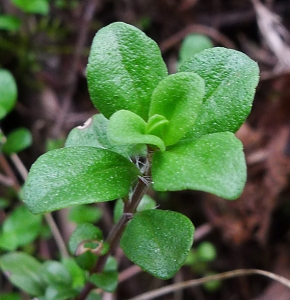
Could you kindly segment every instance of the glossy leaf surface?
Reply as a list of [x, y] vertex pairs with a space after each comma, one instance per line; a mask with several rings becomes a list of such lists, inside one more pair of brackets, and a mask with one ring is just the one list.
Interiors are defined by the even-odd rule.
[[170, 149], [163, 153], [157, 152], [154, 154], [152, 168], [152, 176], [154, 189], [158, 191], [172, 191], [188, 189], [206, 191], [227, 199], [233, 199], [238, 197], [241, 193], [246, 180], [246, 167], [242, 144], [232, 133], [226, 132], [206, 135], [196, 140], [179, 142]]
[[91, 49], [87, 69], [88, 87], [93, 104], [108, 118], [117, 111], [123, 109], [132, 111], [147, 121], [151, 94], [157, 85], [167, 74], [166, 66], [162, 59], [160, 51], [156, 43], [141, 31], [133, 26], [120, 22], [115, 22], [99, 30], [94, 38]]
[[153, 116], [156, 114], [164, 116], [169, 122], [160, 135], [166, 146], [174, 144], [188, 132], [193, 126], [197, 117], [204, 93], [204, 81], [200, 76], [194, 73], [187, 72], [183, 72], [171, 75], [162, 80], [153, 92], [149, 113], [149, 117]]
[[180, 69], [181, 72], [194, 72], [201, 76], [205, 82], [205, 94], [202, 106], [193, 129], [187, 134], [187, 138], [198, 137], [205, 134], [227, 131], [236, 132], [250, 112], [255, 91], [259, 78], [259, 69], [257, 64], [243, 53], [230, 49], [215, 47], [216, 48], [207, 49], [197, 54], [191, 59], [184, 62]]
[[145, 210], [135, 214], [132, 220], [128, 223], [121, 240], [121, 246], [126, 256], [137, 265], [154, 276], [163, 279], [168, 279], [174, 276], [186, 260], [193, 241], [194, 228], [190, 220], [182, 214], [170, 211], [154, 210]]
[[161, 138], [150, 134], [146, 134], [146, 123], [141, 117], [130, 111], [126, 110], [120, 110], [112, 115], [109, 121], [108, 130], [108, 136], [112, 143], [121, 144], [127, 143], [130, 144], [149, 144], [154, 145], [158, 147], [163, 151], [165, 150], [165, 145]]
[[69, 147], [48, 152], [43, 155], [33, 164], [24, 187], [24, 200], [28, 208], [34, 213], [41, 213], [58, 209], [73, 205], [113, 200], [127, 195], [133, 181], [139, 176], [139, 171], [136, 166], [119, 154], [106, 150], [93, 147]]

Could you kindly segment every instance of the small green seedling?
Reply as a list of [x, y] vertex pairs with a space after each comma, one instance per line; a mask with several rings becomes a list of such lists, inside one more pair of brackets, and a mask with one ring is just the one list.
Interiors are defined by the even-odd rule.
[[[186, 260], [185, 265], [189, 265], [194, 273], [195, 274], [203, 277], [212, 275], [216, 274], [210, 270], [210, 266], [209, 264], [215, 260], [217, 256], [216, 249], [214, 245], [208, 241], [204, 241], [199, 244], [196, 248], [192, 248]], [[221, 281], [217, 280], [207, 282], [202, 286], [209, 292], [214, 292], [219, 289], [221, 285]]]
[[186, 36], [182, 42], [179, 52], [179, 65], [181, 65], [186, 60], [191, 58], [196, 54], [206, 49], [211, 48], [213, 47], [213, 43], [211, 41], [207, 36], [201, 34], [193, 33], [195, 34], [190, 34]]
[[[95, 36], [90, 53], [87, 69], [88, 86], [92, 102], [100, 112], [87, 121], [84, 126], [73, 129], [69, 135], [64, 148], [49, 151], [40, 157], [31, 168], [23, 190], [24, 201], [29, 210], [35, 214], [39, 214], [76, 205], [109, 201], [121, 199], [115, 217], [116, 223], [105, 242], [99, 229], [90, 223], [79, 224], [69, 243], [71, 254], [78, 255], [77, 262], [90, 275], [84, 278], [84, 288], [79, 299], [84, 299], [95, 286], [111, 292], [116, 286], [116, 266], [110, 267], [108, 258], [119, 243], [126, 256], [144, 270], [161, 279], [172, 278], [185, 262], [193, 242], [194, 226], [187, 217], [177, 212], [156, 209], [157, 205], [144, 205], [144, 209], [139, 209], [139, 205], [149, 186], [158, 191], [177, 191], [187, 189], [201, 190], [229, 199], [235, 199], [241, 194], [246, 180], [246, 166], [241, 142], [234, 135], [249, 114], [259, 77], [258, 65], [244, 54], [237, 51], [223, 48], [213, 48], [202, 51], [182, 64], [178, 73], [169, 75], [157, 44], [134, 26], [118, 22], [102, 28]], [[39, 296], [50, 292], [52, 280], [41, 276], [41, 266], [33, 260], [29, 262], [38, 276], [33, 293]], [[70, 283], [74, 280], [65, 275], [62, 279], [68, 278], [63, 284], [70, 287], [67, 292], [74, 294], [78, 290]], [[17, 271], [6, 266], [8, 259], [2, 258], [1, 267], [12, 274]], [[52, 296], [64, 292], [53, 285]]]

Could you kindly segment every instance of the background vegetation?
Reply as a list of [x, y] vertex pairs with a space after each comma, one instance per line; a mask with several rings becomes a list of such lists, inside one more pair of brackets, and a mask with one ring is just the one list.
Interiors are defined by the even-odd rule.
[[[16, 130], [20, 130], [20, 137], [16, 135], [16, 145], [23, 145], [17, 150], [13, 144], [13, 137], [0, 155], [0, 254], [19, 249], [41, 259], [58, 259], [60, 251], [44, 220], [39, 217], [32, 218], [21, 205], [19, 191], [26, 175], [24, 168], [28, 169], [38, 156], [48, 150], [63, 146], [67, 134], [74, 127], [83, 124], [89, 117], [97, 112], [90, 102], [86, 84], [85, 71], [90, 45], [95, 32], [102, 27], [114, 21], [122, 21], [136, 26], [143, 30], [160, 45], [165, 60], [170, 71], [175, 72], [177, 66], [187, 51], [181, 49], [183, 39], [190, 33], [201, 34], [202, 38], [197, 43], [200, 47], [221, 46], [240, 50], [258, 62], [262, 72], [251, 115], [237, 134], [244, 144], [248, 167], [248, 180], [243, 194], [238, 200], [230, 202], [208, 194], [190, 191], [152, 194], [162, 209], [171, 209], [181, 212], [193, 220], [196, 226], [195, 243], [186, 267], [171, 281], [160, 281], [132, 266], [119, 250], [116, 255], [120, 265], [119, 288], [114, 295], [107, 294], [106, 299], [126, 299], [157, 287], [206, 275], [241, 268], [260, 268], [290, 278], [290, 235], [290, 200], [289, 185], [290, 163], [290, 94], [289, 90], [290, 78], [290, 3], [286, 0], [275, 1], [267, 0], [263, 4], [257, 1], [205, 0], [162, 0], [158, 1], [126, 0], [119, 1], [107, 0], [50, 0], [0, 0], [0, 67], [10, 71], [16, 80], [18, 96], [15, 108], [1, 120], [2, 143]], [[228, 299], [254, 300], [290, 299], [290, 291], [283, 286], [267, 279], [254, 276], [233, 279], [179, 292], [162, 299]], [[107, 235], [112, 223], [113, 203], [106, 203], [92, 206], [60, 211], [53, 214], [65, 242], [77, 224], [85, 220], [99, 225]], [[6, 299], [28, 299], [24, 293], [20, 294], [6, 279], [4, 275], [0, 275], [0, 298], [9, 293]], [[16, 157], [13, 152], [20, 152]]]

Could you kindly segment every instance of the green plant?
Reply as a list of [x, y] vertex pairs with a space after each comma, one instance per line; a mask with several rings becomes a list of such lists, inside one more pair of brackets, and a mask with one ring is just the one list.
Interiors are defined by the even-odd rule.
[[[177, 74], [169, 75], [157, 45], [141, 31], [129, 25], [118, 22], [101, 29], [95, 36], [90, 53], [87, 74], [89, 90], [92, 102], [101, 112], [87, 121], [85, 125], [72, 130], [67, 139], [65, 148], [50, 151], [39, 157], [31, 169], [23, 191], [24, 201], [29, 210], [35, 214], [44, 213], [74, 205], [110, 201], [119, 199], [115, 214], [116, 223], [105, 241], [100, 229], [89, 223], [79, 224], [69, 242], [70, 253], [77, 255], [76, 259], [62, 259], [61, 263], [51, 262], [50, 267], [41, 265], [36, 259], [19, 252], [6, 254], [0, 258], [0, 265], [3, 270], [10, 273], [12, 282], [29, 293], [43, 299], [85, 299], [95, 286], [112, 293], [117, 283], [117, 265], [110, 256], [119, 244], [128, 258], [144, 270], [161, 279], [171, 278], [185, 262], [193, 242], [194, 226], [188, 218], [178, 212], [158, 210], [152, 201], [143, 200], [143, 208], [138, 206], [151, 185], [155, 191], [170, 191], [193, 189], [209, 192], [228, 199], [235, 199], [242, 192], [246, 178], [246, 166], [241, 142], [233, 135], [250, 113], [259, 71], [256, 63], [240, 52], [223, 48], [215, 48], [204, 50], [182, 64]], [[21, 275], [14, 265], [8, 262], [23, 259], [32, 273], [24, 275], [28, 283], [24, 287], [17, 278]], [[59, 269], [64, 275], [57, 280], [52, 274]]]
[[179, 64], [180, 66], [183, 62], [192, 57], [203, 50], [214, 47], [213, 46], [213, 44], [210, 39], [206, 36], [201, 34], [195, 34], [190, 34], [186, 36], [182, 42], [179, 52]]
[[[216, 249], [214, 245], [211, 242], [205, 241], [199, 244], [196, 248], [192, 248], [189, 254], [185, 263], [185, 265], [187, 265], [191, 267], [192, 271], [196, 274], [204, 277], [206, 276], [210, 276], [215, 274], [215, 272], [211, 271], [210, 268], [209, 263], [215, 260], [217, 256]], [[212, 281], [204, 283], [204, 287], [208, 292], [213, 292], [220, 288], [221, 284], [221, 281], [217, 280]]]

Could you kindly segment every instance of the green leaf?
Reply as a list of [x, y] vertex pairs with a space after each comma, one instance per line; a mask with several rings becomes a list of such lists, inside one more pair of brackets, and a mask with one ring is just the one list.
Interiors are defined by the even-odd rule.
[[46, 289], [45, 296], [44, 300], [64, 300], [73, 299], [77, 296], [77, 292], [71, 289], [66, 286], [60, 286], [56, 287], [54, 286], [50, 286]]
[[41, 265], [35, 258], [25, 253], [21, 252], [11, 252], [0, 257], [0, 267], [12, 283], [19, 288], [28, 293], [35, 296], [39, 296], [43, 294], [45, 288], [45, 284], [42, 279], [40, 271]]
[[185, 72], [194, 72], [201, 76], [205, 81], [205, 95], [202, 106], [193, 129], [187, 134], [187, 138], [199, 137], [206, 134], [225, 131], [236, 132], [250, 112], [255, 91], [259, 78], [259, 69], [257, 63], [244, 54], [234, 50], [217, 47], [215, 48], [207, 49], [195, 55], [192, 59], [188, 60], [181, 66], [180, 71]]
[[164, 116], [169, 122], [167, 126], [164, 129], [160, 136], [166, 145], [171, 145], [176, 143], [180, 139], [192, 128], [195, 121], [201, 105], [204, 92], [204, 81], [200, 76], [194, 73], [184, 72], [171, 75], [161, 81], [154, 91], [153, 94], [149, 114], [150, 117], [156, 114]]
[[101, 273], [96, 273], [91, 275], [90, 277], [90, 281], [98, 287], [105, 291], [109, 292], [113, 292], [116, 290], [118, 283], [118, 272], [114, 271], [105, 271]]
[[0, 234], [0, 248], [11, 251], [16, 250], [19, 246], [23, 246], [33, 241], [40, 233], [42, 228], [41, 225], [42, 220], [42, 216], [36, 216], [31, 213], [25, 206], [20, 206], [13, 211], [9, 217], [5, 220], [3, 224], [2, 231]]
[[102, 213], [102, 211], [98, 207], [90, 205], [79, 205], [71, 208], [70, 207], [68, 219], [73, 222], [78, 223], [78, 224], [87, 222], [90, 223], [94, 223], [101, 219]]
[[199, 257], [197, 258], [203, 262], [209, 262], [215, 260], [217, 256], [216, 249], [214, 245], [210, 242], [206, 241], [203, 241], [197, 248], [196, 255]]
[[85, 273], [78, 265], [73, 257], [66, 257], [62, 259], [62, 263], [66, 268], [69, 272], [72, 279], [72, 288], [81, 288], [84, 286], [86, 278]]
[[15, 292], [11, 293], [0, 294], [0, 299], [3, 300], [22, 300], [22, 298], [20, 294]]
[[5, 30], [11, 31], [15, 31], [18, 30], [21, 25], [21, 20], [15, 16], [11, 15], [0, 15], [0, 29]]
[[27, 180], [24, 186], [24, 201], [31, 212], [36, 213], [42, 213], [59, 209], [73, 205], [84, 204], [113, 200], [124, 196], [128, 194], [132, 183], [139, 175], [139, 171], [135, 165], [120, 155], [111, 151], [92, 147], [69, 147], [48, 152], [41, 156], [33, 165], [31, 169]]
[[190, 249], [193, 242], [194, 228], [190, 220], [182, 214], [170, 211], [154, 210], [147, 210], [136, 213], [125, 229], [124, 233], [121, 240], [121, 247], [128, 258], [143, 269], [156, 277], [163, 279], [168, 279], [174, 276], [186, 260]]
[[241, 194], [246, 180], [246, 167], [242, 143], [232, 133], [226, 132], [222, 132], [203, 136], [199, 139], [195, 140], [181, 141], [164, 153], [156, 152], [153, 157], [152, 172], [153, 187], [158, 191], [172, 191], [189, 189], [206, 191], [227, 199], [235, 199]]
[[57, 261], [45, 261], [42, 266], [40, 270], [41, 273], [44, 281], [50, 286], [56, 287], [61, 286], [65, 286], [69, 287], [72, 283], [72, 279], [69, 272], [64, 265]]
[[69, 249], [72, 254], [76, 254], [79, 245], [85, 241], [95, 241], [102, 242], [103, 236], [101, 230], [97, 227], [89, 223], [84, 223], [77, 226], [77, 227], [72, 234], [69, 241]]
[[17, 97], [17, 88], [15, 80], [11, 73], [7, 70], [3, 69], [0, 69], [0, 119], [4, 118], [13, 108], [15, 105]]
[[98, 287], [99, 287], [103, 290], [109, 292], [113, 292], [117, 289], [118, 282], [117, 262], [113, 257], [109, 256], [104, 268], [104, 271], [101, 273], [95, 273], [91, 275], [90, 280], [93, 283]]
[[45, 15], [49, 13], [49, 4], [47, 0], [11, 0], [12, 3], [19, 8], [25, 12], [28, 13], [42, 14]]
[[214, 47], [211, 41], [207, 36], [200, 34], [190, 34], [185, 37], [183, 41], [179, 52], [180, 62], [181, 63], [182, 63], [186, 60], [192, 57], [197, 53], [201, 52], [203, 50]]
[[91, 293], [90, 291], [90, 293], [86, 300], [101, 300], [103, 299], [102, 295], [97, 293], [97, 292], [92, 291]]
[[29, 147], [32, 143], [32, 136], [29, 130], [25, 128], [19, 128], [15, 130], [8, 134], [7, 139], [2, 149], [5, 154], [10, 155], [13, 153], [17, 153]]
[[147, 121], [151, 95], [157, 85], [167, 74], [166, 66], [162, 59], [160, 51], [157, 44], [138, 29], [130, 25], [121, 22], [117, 22], [109, 25], [98, 31], [93, 41], [89, 57], [89, 62], [87, 68], [88, 87], [93, 104], [108, 118], [117, 111], [122, 109], [134, 112]]
[[154, 135], [146, 134], [146, 128], [147, 124], [141, 117], [130, 111], [126, 110], [120, 110], [112, 115], [109, 121], [108, 130], [108, 137], [112, 143], [121, 144], [127, 143], [130, 144], [150, 144], [159, 147], [161, 151], [165, 151], [165, 145], [161, 138]]
[[124, 156], [124, 157], [133, 156], [140, 153], [142, 154], [146, 151], [140, 147], [136, 147], [136, 145], [122, 144], [124, 145], [114, 145], [108, 140], [107, 133], [107, 128], [109, 120], [105, 118], [102, 114], [97, 114], [88, 119], [83, 126], [79, 126], [71, 130], [66, 140], [65, 147], [82, 146], [90, 146], [99, 148], [104, 149], [108, 149], [114, 152], [116, 152]]

